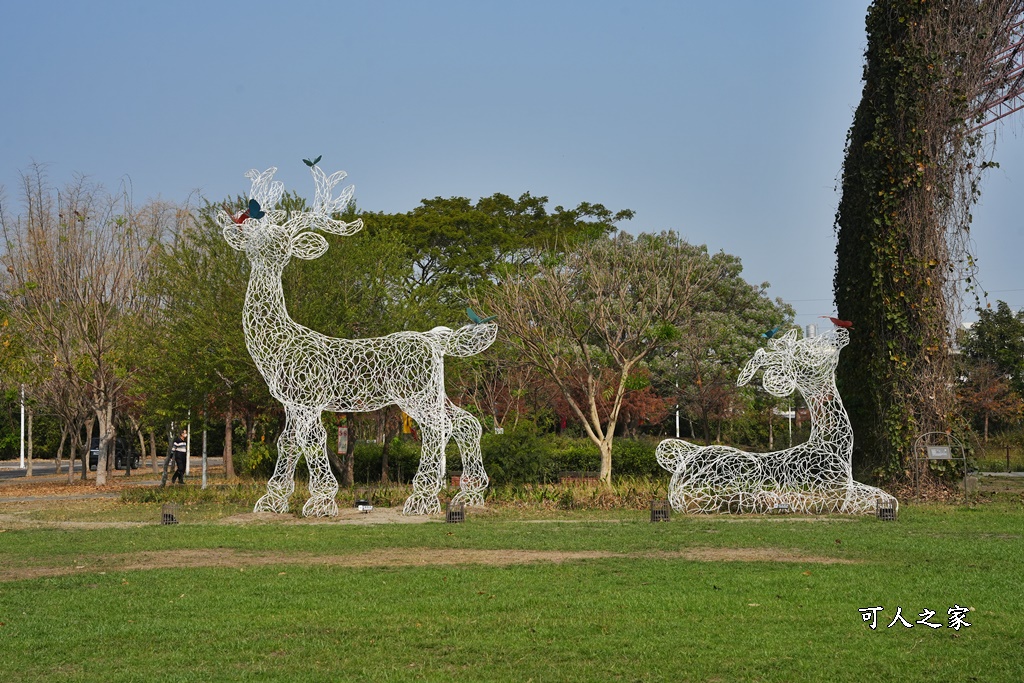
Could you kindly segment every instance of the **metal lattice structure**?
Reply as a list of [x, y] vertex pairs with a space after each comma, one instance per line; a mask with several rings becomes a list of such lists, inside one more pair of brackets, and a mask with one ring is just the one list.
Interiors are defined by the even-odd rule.
[[991, 77], [981, 85], [984, 95], [975, 102], [976, 111], [981, 115], [981, 121], [973, 127], [972, 131], [988, 126], [1024, 108], [1024, 3], [1019, 3], [1016, 10], [1009, 14], [1005, 30], [1007, 37], [1007, 45], [990, 57]]
[[849, 332], [842, 328], [816, 337], [797, 339], [796, 329], [769, 341], [767, 349], [759, 349], [743, 369], [738, 380], [739, 386], [748, 383], [759, 370], [763, 371], [763, 386], [772, 395], [780, 397], [799, 391], [805, 399], [811, 418], [811, 433], [807, 442], [785, 450], [766, 453], [750, 453], [723, 446], [701, 446], [677, 439], [667, 439], [657, 447], [657, 457], [661, 466], [673, 473], [669, 488], [669, 499], [673, 508], [680, 512], [697, 513], [769, 512], [775, 509], [816, 513], [874, 514], [879, 503], [896, 505], [896, 499], [882, 490], [854, 481], [852, 475], [853, 431], [834, 381], [840, 350], [849, 343]]
[[473, 356], [490, 346], [496, 337], [497, 324], [471, 324], [456, 330], [439, 326], [427, 332], [401, 332], [382, 337], [352, 340], [328, 337], [293, 321], [286, 310], [281, 275], [290, 258], [316, 259], [329, 248], [326, 239], [313, 230], [348, 236], [363, 228], [361, 219], [348, 223], [332, 218], [352, 199], [352, 185], [332, 199], [333, 189], [347, 175], [340, 171], [328, 176], [316, 165], [311, 166], [317, 193], [312, 211], [288, 213], [273, 209], [283, 196], [283, 183], [272, 180], [277, 168], [246, 173], [251, 180], [250, 210], [234, 216], [222, 211], [217, 216], [227, 243], [246, 254], [252, 267], [242, 315], [247, 347], [273, 396], [285, 406], [286, 425], [278, 441], [278, 459], [266, 493], [255, 505], [255, 511], [286, 512], [294, 486], [294, 471], [300, 456], [308, 463], [310, 497], [302, 508], [305, 516], [336, 516], [338, 483], [330, 469], [326, 453], [326, 433], [321, 420], [322, 411], [367, 412], [396, 404], [421, 427], [422, 451], [419, 468], [413, 480], [413, 492], [404, 505], [404, 514], [427, 514], [441, 512], [438, 498], [446, 470], [445, 449], [454, 436], [463, 462], [460, 491], [453, 500], [481, 506], [488, 481], [480, 455], [481, 426], [474, 417], [451, 402], [444, 393], [444, 356]]

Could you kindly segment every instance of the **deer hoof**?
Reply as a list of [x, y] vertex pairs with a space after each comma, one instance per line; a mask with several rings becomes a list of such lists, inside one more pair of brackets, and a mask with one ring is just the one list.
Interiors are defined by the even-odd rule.
[[452, 498], [452, 503], [462, 503], [467, 506], [478, 507], [484, 507], [484, 500], [482, 492], [478, 491], [460, 491]]
[[323, 497], [312, 497], [304, 504], [302, 513], [304, 517], [333, 517], [338, 515], [338, 509], [336, 500], [332, 497], [331, 498]]
[[254, 508], [254, 512], [263, 512], [284, 513], [288, 513], [288, 502], [287, 498], [268, 493], [261, 497], [257, 502]]
[[437, 514], [441, 512], [440, 504], [436, 495], [432, 495], [417, 493], [413, 493], [406, 501], [403, 508], [403, 515], [426, 515]]

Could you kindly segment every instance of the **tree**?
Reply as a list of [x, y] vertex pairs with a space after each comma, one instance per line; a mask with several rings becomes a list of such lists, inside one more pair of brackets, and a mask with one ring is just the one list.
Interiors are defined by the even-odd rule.
[[839, 317], [852, 321], [851, 344], [842, 356], [836, 377], [856, 434], [854, 468], [889, 475], [903, 473], [916, 433], [961, 429], [953, 386], [950, 333], [963, 284], [971, 285], [970, 210], [978, 196], [981, 171], [986, 167], [982, 134], [976, 127], [984, 115], [984, 102], [1006, 84], [1004, 67], [1010, 53], [1001, 54], [1011, 36], [1010, 27], [1022, 10], [1022, 0], [927, 2], [919, 0], [876, 0], [868, 10], [863, 94], [848, 136], [842, 179], [842, 195], [836, 218], [837, 240], [834, 288]]
[[409, 319], [409, 323], [440, 321], [454, 315], [461, 319], [467, 293], [476, 283], [488, 280], [502, 264], [524, 264], [543, 248], [564, 249], [582, 241], [592, 240], [615, 232], [615, 223], [631, 218], [633, 213], [628, 210], [613, 212], [600, 204], [582, 202], [574, 210], [556, 206], [552, 214], [547, 211], [548, 198], [525, 193], [515, 200], [505, 194], [497, 193], [474, 202], [463, 197], [425, 199], [412, 211], [402, 214], [362, 214], [366, 232], [370, 234], [382, 229], [393, 231], [405, 246], [405, 255], [411, 266], [404, 276], [406, 296], [415, 313], [422, 316], [422, 320]]
[[154, 202], [137, 211], [126, 194], [113, 195], [81, 178], [56, 194], [47, 184], [41, 167], [23, 176], [24, 213], [14, 217], [0, 210], [5, 250], [3, 258], [8, 276], [3, 284], [12, 319], [38, 355], [52, 361], [54, 370], [66, 372], [79, 395], [88, 396], [90, 410], [100, 426], [100, 456], [95, 483], [105, 485], [115, 409], [135, 370], [125, 362], [126, 350], [137, 344], [135, 319], [154, 310], [142, 287], [153, 251], [175, 210], [167, 205]]
[[718, 254], [724, 274], [713, 287], [706, 292], [679, 336], [663, 348], [652, 363], [661, 393], [667, 396], [674, 396], [684, 414], [700, 425], [705, 445], [712, 441], [712, 423], [721, 421], [738, 402], [741, 394], [736, 382], [738, 371], [774, 329], [781, 334], [782, 329], [792, 324], [794, 312], [790, 306], [777, 299], [773, 301], [764, 294], [770, 284], [751, 285], [741, 277], [742, 265], [739, 258], [725, 254]]
[[989, 439], [990, 420], [1019, 420], [1024, 412], [1024, 400], [1009, 384], [1005, 374], [1001, 373], [996, 364], [988, 360], [969, 360], [958, 392], [965, 407], [981, 419], [983, 439], [986, 444]]
[[151, 430], [159, 429], [163, 434], [163, 423], [154, 417], [183, 420], [189, 408], [197, 407], [209, 398], [225, 418], [224, 462], [227, 477], [234, 477], [233, 449], [233, 427], [235, 418], [244, 411], [257, 412], [276, 407], [246, 348], [241, 322], [243, 302], [248, 281], [248, 265], [245, 256], [228, 246], [212, 216], [219, 206], [208, 205], [187, 217], [159, 248], [148, 286], [150, 293], [160, 302], [158, 314], [151, 319], [145, 345], [138, 349], [138, 363], [145, 368], [138, 389]]
[[1024, 311], [1012, 312], [1005, 301], [997, 301], [996, 309], [980, 308], [977, 311], [979, 319], [968, 330], [962, 341], [963, 352], [973, 360], [990, 362], [1019, 396], [1024, 396]]
[[[583, 243], [563, 254], [537, 254], [525, 265], [512, 266], [481, 297], [483, 308], [497, 314], [503, 339], [514, 347], [523, 359], [551, 378], [601, 453], [601, 480], [610, 485], [612, 469], [612, 444], [625, 393], [635, 386], [643, 362], [657, 349], [676, 336], [703, 297], [725, 274], [721, 256], [709, 257], [705, 248], [692, 246], [673, 233], [633, 237], [623, 232], [614, 238]], [[601, 402], [607, 402], [609, 408], [602, 415]]]
[[979, 319], [961, 336], [963, 359], [958, 393], [966, 409], [980, 418], [984, 441], [988, 441], [990, 420], [1015, 420], [1020, 418], [1024, 393], [1024, 312], [1013, 313], [1006, 302], [998, 301], [995, 309], [981, 307], [977, 311]]

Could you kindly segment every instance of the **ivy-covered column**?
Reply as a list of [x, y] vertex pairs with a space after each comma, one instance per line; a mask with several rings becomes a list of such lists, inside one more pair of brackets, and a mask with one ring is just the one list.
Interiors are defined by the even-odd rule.
[[915, 0], [875, 0], [868, 12], [864, 91], [848, 136], [841, 199], [836, 218], [837, 258], [834, 287], [839, 317], [853, 322], [850, 345], [842, 357], [837, 374], [839, 388], [850, 414], [855, 436], [854, 468], [859, 476], [897, 477], [908, 471], [912, 442], [921, 432], [959, 430], [950, 354], [950, 329], [959, 305], [960, 284], [971, 284], [969, 243], [970, 209], [978, 196], [982, 134], [973, 129], [979, 114], [974, 110], [1004, 28], [1008, 4], [955, 0], [942, 4]]

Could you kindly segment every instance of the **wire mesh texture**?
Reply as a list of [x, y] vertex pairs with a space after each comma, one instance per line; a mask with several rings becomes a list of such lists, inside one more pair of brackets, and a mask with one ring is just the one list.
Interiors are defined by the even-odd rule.
[[835, 373], [841, 349], [849, 343], [849, 331], [839, 328], [815, 337], [798, 339], [796, 329], [768, 341], [768, 349], [759, 349], [743, 369], [738, 380], [740, 386], [747, 384], [758, 371], [763, 371], [762, 385], [772, 396], [783, 397], [799, 390], [810, 412], [811, 428], [809, 439], [805, 443], [783, 450], [765, 453], [751, 453], [720, 445], [701, 446], [677, 439], [666, 439], [659, 444], [656, 453], [659, 464], [672, 473], [669, 489], [669, 500], [675, 510], [688, 513], [725, 513], [766, 512], [779, 508], [808, 513], [874, 514], [879, 503], [897, 509], [897, 499], [880, 489], [854, 481], [852, 474], [853, 431], [835, 383]]
[[455, 330], [440, 326], [426, 332], [405, 331], [377, 338], [343, 339], [326, 336], [293, 321], [286, 310], [281, 275], [290, 258], [315, 259], [324, 254], [329, 246], [319, 231], [348, 236], [362, 229], [362, 219], [346, 222], [333, 218], [352, 199], [353, 185], [333, 199], [333, 188], [347, 176], [342, 170], [328, 176], [316, 164], [310, 167], [317, 191], [312, 211], [289, 212], [274, 209], [285, 191], [282, 182], [272, 180], [277, 168], [245, 173], [252, 182], [249, 209], [237, 215], [219, 211], [218, 220], [227, 243], [247, 256], [252, 267], [242, 314], [247, 348], [274, 397], [281, 402], [287, 415], [284, 429], [278, 440], [278, 458], [265, 495], [256, 503], [255, 511], [286, 512], [293, 489], [295, 468], [300, 456], [308, 463], [310, 496], [303, 507], [303, 516], [336, 516], [338, 484], [330, 468], [326, 452], [326, 433], [320, 417], [323, 412], [371, 412], [395, 404], [420, 425], [423, 451], [411, 494], [402, 508], [405, 514], [433, 514], [442, 511], [438, 498], [446, 470], [445, 447], [454, 437], [463, 462], [460, 489], [454, 500], [480, 506], [489, 481], [480, 456], [481, 425], [473, 416], [450, 401], [444, 391], [444, 356], [472, 356], [491, 346], [498, 332], [496, 323], [470, 324]]

